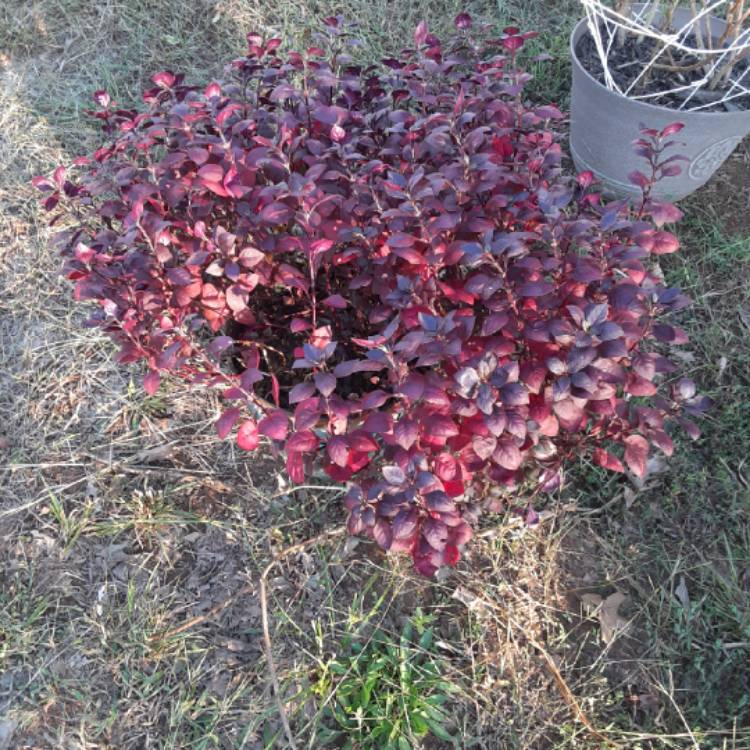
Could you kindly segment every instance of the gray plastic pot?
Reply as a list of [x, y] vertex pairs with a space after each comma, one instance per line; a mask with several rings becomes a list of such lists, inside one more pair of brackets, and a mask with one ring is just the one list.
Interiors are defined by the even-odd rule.
[[[637, 169], [644, 170], [645, 161], [634, 154], [632, 143], [639, 135], [639, 123], [658, 130], [673, 122], [682, 122], [686, 127], [674, 138], [682, 143], [673, 151], [689, 158], [689, 162], [682, 162], [682, 174], [659, 180], [653, 192], [653, 196], [676, 201], [697, 190], [707, 181], [750, 131], [750, 111], [722, 112], [690, 112], [654, 105], [631, 99], [610, 90], [596, 80], [583, 68], [576, 55], [576, 44], [588, 30], [585, 18], [576, 26], [571, 35], [572, 79], [570, 144], [572, 156], [578, 170], [591, 170], [602, 184], [606, 192], [622, 197], [640, 195], [640, 190], [628, 181], [627, 174]], [[724, 20], [710, 18], [712, 34], [718, 39], [725, 27]], [[676, 26], [686, 23], [690, 20], [690, 10], [678, 9], [675, 15]]]

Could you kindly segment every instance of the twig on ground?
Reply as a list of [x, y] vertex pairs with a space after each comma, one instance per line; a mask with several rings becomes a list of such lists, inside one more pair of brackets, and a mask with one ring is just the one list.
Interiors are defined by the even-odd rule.
[[180, 625], [173, 628], [150, 635], [147, 640], [152, 643], [157, 641], [169, 639], [197, 626], [213, 618], [229, 606], [235, 601], [245, 595], [251, 593], [255, 590], [255, 584], [251, 583], [244, 586], [235, 592], [229, 597], [213, 607], [206, 612], [190, 619]]
[[[35, 499], [22, 505], [11, 508], [0, 512], [0, 518], [8, 517], [12, 515], [32, 508], [49, 499], [50, 495], [50, 488], [48, 488]], [[56, 492], [61, 492], [88, 480], [89, 476], [85, 476], [63, 486], [54, 488]]]
[[[527, 525], [525, 520], [520, 516], [514, 516], [498, 524], [485, 529], [475, 534], [475, 538], [486, 538], [491, 537], [504, 530], [509, 528], [520, 527]], [[571, 503], [567, 503], [555, 508], [541, 511], [538, 515], [539, 517], [538, 524], [542, 524], [550, 521], [558, 517], [561, 512], [574, 512], [586, 514], [589, 512], [580, 508], [577, 504]]]
[[336, 491], [340, 493], [345, 491], [345, 488], [339, 485], [293, 485], [270, 496], [269, 499], [274, 499], [303, 490]]

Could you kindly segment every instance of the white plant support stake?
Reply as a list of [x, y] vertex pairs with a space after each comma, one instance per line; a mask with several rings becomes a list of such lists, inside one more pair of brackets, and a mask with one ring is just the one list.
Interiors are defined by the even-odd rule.
[[[678, 109], [688, 111], [698, 111], [727, 102], [750, 93], [748, 72], [750, 64], [735, 78], [729, 77], [722, 97], [707, 103], [691, 103], [699, 92], [707, 87], [714, 76], [738, 53], [746, 52], [750, 61], [750, 28], [746, 29], [730, 44], [714, 49], [686, 43], [692, 29], [698, 24], [707, 24], [708, 18], [729, 5], [732, 0], [717, 0], [703, 7], [688, 22], [672, 33], [662, 33], [644, 21], [649, 6], [631, 16], [625, 15], [606, 5], [604, 0], [579, 0], [584, 8], [588, 27], [603, 69], [604, 83], [608, 89], [637, 100], [650, 100], [668, 94], [688, 92]], [[685, 53], [694, 56], [707, 58], [706, 66], [700, 79], [684, 85], [648, 94], [632, 94], [633, 90], [658, 60], [668, 51]], [[651, 39], [654, 43], [654, 52], [624, 92], [615, 80], [610, 67], [610, 53], [617, 37], [621, 33]]]

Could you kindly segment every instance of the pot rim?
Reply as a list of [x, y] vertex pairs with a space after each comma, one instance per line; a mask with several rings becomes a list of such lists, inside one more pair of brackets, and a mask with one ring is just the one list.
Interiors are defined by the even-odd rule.
[[[645, 101], [633, 99], [621, 93], [608, 88], [589, 73], [578, 58], [575, 47], [578, 41], [588, 30], [588, 22], [587, 18], [582, 18], [571, 31], [569, 43], [572, 62], [588, 79], [592, 83], [603, 91], [619, 98], [627, 100], [642, 107], [663, 113], [673, 113], [679, 121], [680, 116], [703, 119], [734, 118], [739, 119], [750, 118], [750, 109], [743, 110], [738, 112], [695, 112], [688, 110], [679, 110], [661, 105], [656, 105]], [[710, 15], [710, 19], [722, 22], [720, 18]]]

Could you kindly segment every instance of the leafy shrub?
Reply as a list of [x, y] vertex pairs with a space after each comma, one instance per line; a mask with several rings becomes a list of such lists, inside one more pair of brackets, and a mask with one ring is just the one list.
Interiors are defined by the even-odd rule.
[[444, 45], [420, 24], [412, 48], [376, 67], [356, 67], [346, 53], [350, 32], [338, 18], [326, 19], [323, 47], [280, 54], [280, 40], [248, 35], [248, 54], [229, 65], [229, 82], [198, 88], [169, 72], [158, 73], [144, 96], [146, 111], [116, 109], [103, 90], [94, 95], [109, 144], [74, 163], [73, 176], [60, 166], [51, 179], [36, 178], [48, 210], [61, 203], [74, 225], [59, 236], [76, 299], [97, 303], [90, 325], [101, 327], [120, 345], [120, 362], [146, 361], [145, 389], [153, 395], [164, 372], [221, 391], [226, 407], [215, 425], [222, 439], [234, 432], [239, 448], [253, 451], [263, 439], [285, 456], [289, 477], [299, 483], [316, 464], [338, 482], [352, 482], [345, 500], [350, 533], [370, 535], [382, 548], [410, 553], [422, 574], [455, 564], [483, 507], [489, 484], [505, 487], [507, 498], [525, 497], [527, 518], [533, 520], [532, 498], [560, 487], [564, 463], [586, 455], [605, 468], [645, 475], [650, 446], [672, 453], [668, 424], [678, 420], [694, 438], [698, 429], [682, 412], [699, 412], [705, 405], [688, 379], [664, 386], [664, 376], [675, 369], [659, 350], [687, 337], [663, 317], [688, 303], [649, 268], [651, 256], [677, 251], [679, 241], [661, 226], [680, 217], [677, 208], [648, 198], [651, 182], [678, 169], [678, 158], [662, 155], [679, 126], [645, 133], [637, 149], [651, 164], [651, 174], [633, 173], [645, 194], [640, 206], [604, 202], [591, 188], [592, 174], [565, 175], [556, 124], [563, 118], [557, 107], [525, 105], [521, 92], [529, 76], [518, 67], [518, 53], [530, 35], [511, 27], [493, 40], [461, 13], [455, 38]]
[[[420, 740], [431, 734], [444, 741], [455, 743], [447, 727], [448, 715], [444, 707], [456, 690], [456, 686], [444, 679], [445, 665], [435, 653], [432, 623], [434, 617], [422, 614], [418, 609], [414, 617], [406, 622], [400, 636], [395, 639], [379, 630], [367, 638], [358, 638], [342, 644], [341, 653], [328, 662], [318, 680], [326, 698], [319, 740], [322, 746], [344, 739], [347, 743], [342, 747], [380, 750], [408, 750], [422, 746]], [[327, 694], [333, 688], [329, 700]]]

